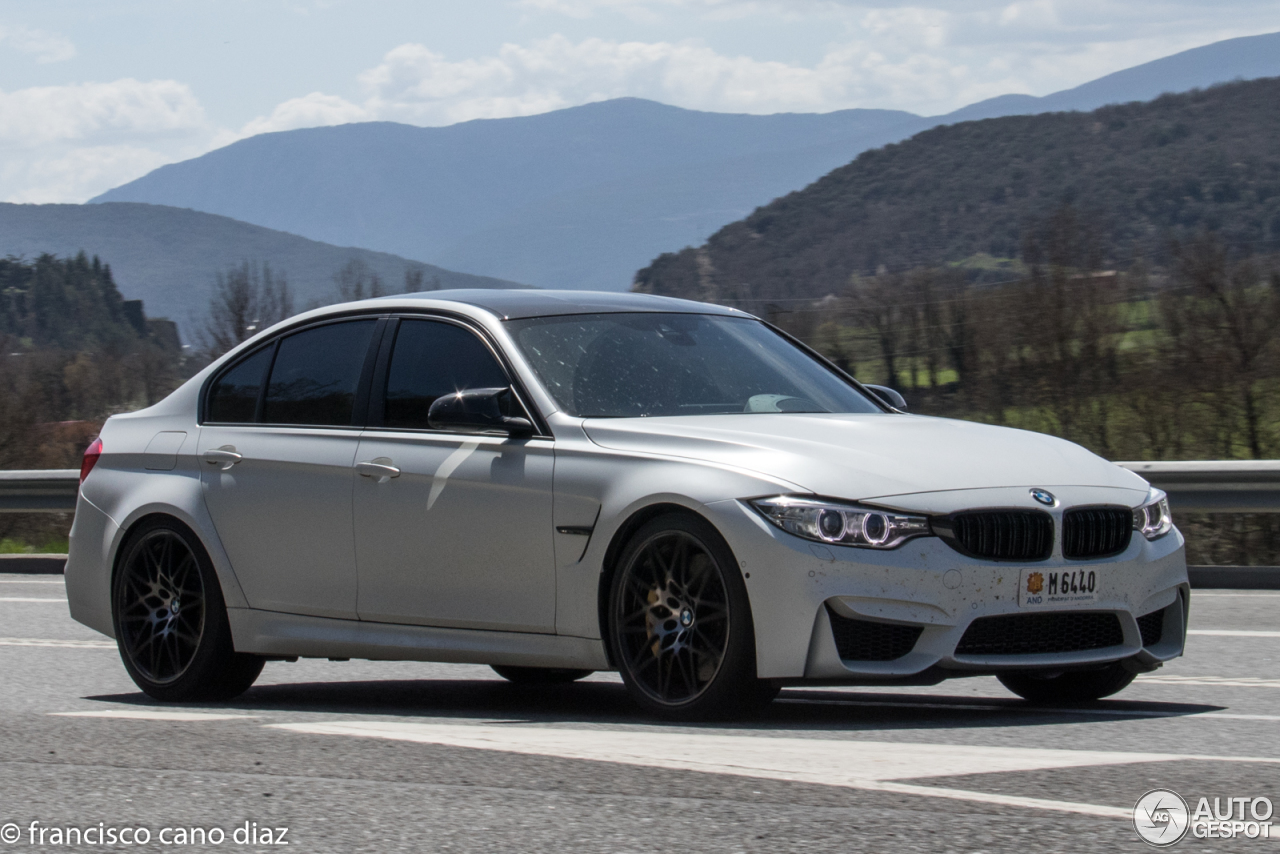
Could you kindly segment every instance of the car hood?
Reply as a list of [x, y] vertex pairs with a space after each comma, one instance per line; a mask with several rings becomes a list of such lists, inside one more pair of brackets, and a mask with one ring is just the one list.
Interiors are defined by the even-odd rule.
[[1075, 444], [1045, 434], [950, 419], [898, 414], [822, 414], [774, 413], [585, 420], [583, 427], [592, 442], [610, 449], [693, 459], [750, 470], [790, 482], [819, 495], [857, 500], [929, 492], [1017, 487], [1085, 486], [1146, 490], [1146, 481]]

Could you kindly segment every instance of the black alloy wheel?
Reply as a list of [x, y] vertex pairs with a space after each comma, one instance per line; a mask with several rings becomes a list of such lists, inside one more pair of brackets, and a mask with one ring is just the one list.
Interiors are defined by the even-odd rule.
[[234, 652], [223, 598], [209, 558], [195, 537], [177, 521], [159, 517], [141, 524], [124, 544], [113, 585], [113, 621], [120, 655], [131, 677], [144, 692], [157, 699], [170, 701], [231, 699], [249, 688], [262, 670], [263, 658]]
[[723, 718], [751, 712], [775, 696], [778, 690], [756, 679], [754, 631], [745, 586], [729, 548], [710, 524], [692, 515], [672, 514], [653, 520], [636, 532], [621, 555], [611, 588], [609, 604], [610, 647], [629, 693], [647, 710], [667, 717], [687, 719]]
[[122, 647], [139, 673], [151, 683], [160, 685], [171, 684], [185, 673], [194, 659], [204, 631], [205, 603], [204, 587], [194, 555], [185, 540], [169, 529], [159, 528], [148, 532], [136, 542], [122, 571], [118, 591]]

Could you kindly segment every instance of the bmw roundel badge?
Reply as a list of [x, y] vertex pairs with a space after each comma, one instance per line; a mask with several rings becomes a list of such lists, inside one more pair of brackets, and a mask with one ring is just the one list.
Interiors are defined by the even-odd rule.
[[1046, 490], [1038, 488], [1034, 488], [1029, 491], [1033, 499], [1042, 504], [1051, 507], [1056, 505], [1057, 501], [1054, 495]]

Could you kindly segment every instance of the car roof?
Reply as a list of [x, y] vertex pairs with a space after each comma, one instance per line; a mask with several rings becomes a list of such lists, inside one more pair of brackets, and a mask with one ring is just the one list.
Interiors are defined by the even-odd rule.
[[381, 297], [385, 300], [412, 302], [425, 301], [438, 308], [440, 303], [457, 303], [486, 311], [504, 320], [545, 316], [626, 312], [672, 312], [723, 315], [742, 317], [751, 316], [738, 309], [663, 296], [622, 292], [526, 289], [458, 289], [420, 292]]

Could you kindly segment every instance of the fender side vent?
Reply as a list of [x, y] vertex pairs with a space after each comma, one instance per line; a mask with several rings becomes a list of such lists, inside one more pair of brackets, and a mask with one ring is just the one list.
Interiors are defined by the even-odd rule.
[[912, 650], [923, 631], [923, 627], [882, 623], [848, 618], [839, 615], [827, 607], [835, 643], [841, 659], [848, 661], [891, 661], [903, 657]]

